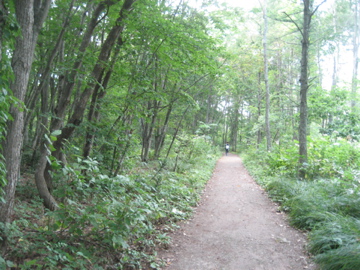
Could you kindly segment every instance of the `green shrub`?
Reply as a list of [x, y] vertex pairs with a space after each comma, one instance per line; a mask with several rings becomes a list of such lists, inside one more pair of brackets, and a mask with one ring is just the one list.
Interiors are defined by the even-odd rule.
[[22, 269], [103, 269], [107, 268], [126, 269], [156, 268], [160, 265], [156, 258], [155, 247], [159, 245], [168, 245], [169, 239], [166, 232], [176, 226], [175, 222], [189, 217], [200, 196], [200, 192], [210, 177], [217, 158], [217, 151], [201, 138], [196, 137], [191, 145], [192, 153], [188, 148], [181, 153], [182, 169], [174, 172], [166, 166], [161, 170], [156, 169], [156, 162], [149, 164], [141, 164], [128, 175], [109, 176], [101, 173], [102, 169], [96, 160], [76, 158], [64, 167], [58, 167], [53, 171], [54, 187], [54, 196], [58, 199], [59, 205], [58, 209], [52, 212], [43, 212], [40, 200], [31, 200], [26, 191], [26, 186], [18, 186], [18, 195], [25, 199], [16, 209], [17, 215], [25, 217], [8, 228], [11, 247], [6, 258], [0, 258], [0, 262]]
[[[308, 162], [306, 166], [307, 179], [336, 178], [340, 178], [344, 180], [360, 180], [360, 174], [358, 170], [360, 166], [360, 150], [357, 142], [352, 142], [339, 138], [335, 140], [328, 136], [321, 136], [314, 138], [308, 137]], [[299, 158], [298, 141], [290, 141], [279, 146], [275, 146], [272, 152], [256, 149], [249, 149], [244, 156], [244, 163], [251, 172], [251, 174], [256, 176], [258, 181], [263, 181], [262, 177], [277, 176], [296, 178], [298, 173], [298, 162]], [[258, 168], [260, 163], [262, 168]], [[257, 173], [261, 170], [262, 174]], [[281, 147], [286, 145], [286, 148]]]
[[267, 153], [266, 158], [267, 156], [266, 162], [268, 165], [268, 173], [272, 175], [283, 176], [291, 176], [293, 177], [297, 175], [298, 159], [299, 159], [298, 148], [293, 142], [292, 144], [288, 144], [288, 148], [284, 149], [279, 148], [270, 153]]

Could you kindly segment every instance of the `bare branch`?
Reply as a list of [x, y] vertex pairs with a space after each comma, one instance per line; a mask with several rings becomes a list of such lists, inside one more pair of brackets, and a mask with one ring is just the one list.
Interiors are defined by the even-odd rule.
[[285, 12], [283, 12], [290, 20], [293, 24], [294, 23], [297, 28], [300, 32], [303, 37], [303, 31], [302, 30], [298, 25], [290, 16], [291, 15], [289, 15]]
[[328, 0], [323, 0], [313, 11], [311, 14], [311, 18], [314, 14], [322, 4], [323, 4]]

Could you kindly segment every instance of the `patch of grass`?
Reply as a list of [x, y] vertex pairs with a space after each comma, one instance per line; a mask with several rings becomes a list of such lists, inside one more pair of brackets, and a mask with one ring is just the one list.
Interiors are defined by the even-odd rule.
[[325, 253], [319, 255], [315, 257], [315, 262], [319, 265], [321, 270], [351, 270], [360, 269], [360, 244], [353, 244], [349, 245], [333, 250], [331, 250]]
[[344, 191], [340, 196], [333, 197], [333, 202], [332, 207], [336, 212], [340, 213], [345, 216], [350, 216], [356, 218], [360, 218], [360, 198], [358, 193], [356, 193], [348, 194], [348, 191]]
[[332, 251], [336, 249], [343, 248], [349, 246], [359, 245], [360, 227], [360, 220], [350, 217], [346, 217], [337, 214], [333, 214], [329, 216], [329, 221], [320, 224], [311, 232], [309, 236], [310, 240], [309, 247], [309, 251], [313, 254], [317, 255]]
[[296, 195], [285, 202], [283, 207], [290, 209], [289, 213], [290, 219], [290, 223], [297, 228], [304, 230], [310, 230], [320, 222], [327, 220], [328, 216], [328, 212], [330, 211], [331, 197], [328, 197], [326, 190], [322, 188], [322, 186], [317, 183], [313, 182], [305, 182], [299, 183], [299, 181], [297, 185], [298, 187]]
[[[282, 204], [286, 203], [288, 200], [296, 196], [299, 192], [299, 191], [301, 184], [299, 181], [283, 178], [279, 179], [273, 179], [275, 180], [269, 182], [266, 186], [266, 190], [274, 201], [279, 203]], [[283, 204], [284, 210], [288, 210]]]
[[[347, 172], [355, 174], [344, 177], [342, 173], [333, 174], [333, 168], [343, 168], [347, 161], [346, 156], [343, 152], [349, 148], [343, 151], [337, 150], [343, 155], [331, 159], [321, 160], [325, 154], [318, 155], [317, 166], [313, 166], [312, 174], [317, 176], [311, 180], [301, 181], [297, 180], [288, 173], [289, 169], [284, 170], [283, 167], [277, 167], [277, 171], [266, 162], [266, 158], [250, 154], [252, 161], [246, 161], [247, 168], [258, 183], [264, 186], [272, 199], [281, 204], [281, 209], [288, 213], [291, 225], [299, 229], [309, 231], [308, 251], [314, 255], [314, 260], [319, 266], [321, 270], [351, 270], [360, 269], [360, 185], [358, 179], [357, 170], [350, 170], [357, 160], [353, 162]], [[322, 147], [322, 151], [332, 151], [336, 150]], [[256, 164], [262, 165], [261, 169], [257, 168]], [[324, 178], [325, 174], [329, 178]]]

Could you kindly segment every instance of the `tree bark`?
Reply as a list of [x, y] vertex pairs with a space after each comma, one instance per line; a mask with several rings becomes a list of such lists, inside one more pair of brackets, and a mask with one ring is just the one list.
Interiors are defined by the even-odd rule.
[[300, 78], [300, 85], [301, 83], [300, 91], [300, 112], [299, 135], [299, 178], [304, 179], [306, 175], [306, 166], [308, 161], [307, 146], [307, 120], [308, 114], [307, 99], [308, 87], [309, 89], [308, 80], [308, 53], [310, 41], [309, 35], [310, 31], [311, 16], [312, 16], [310, 8], [310, 0], [303, 0], [304, 5], [303, 18], [302, 43], [301, 71]]
[[[50, 6], [51, 0], [36, 1], [32, 0], [18, 0], [14, 2], [16, 15], [21, 31], [21, 35], [16, 38], [15, 48], [12, 57], [12, 68], [14, 73], [15, 79], [10, 85], [13, 95], [19, 100], [20, 104], [24, 102], [25, 97], [28, 85], [29, 77], [33, 61], [35, 48], [39, 32], [47, 15]], [[6, 223], [11, 221], [13, 211], [15, 195], [15, 190], [17, 182], [20, 177], [21, 149], [23, 144], [24, 112], [23, 108], [19, 108], [21, 105], [15, 106], [11, 106], [10, 110], [13, 120], [7, 123], [7, 133], [3, 147], [3, 153], [6, 161], [7, 177], [8, 184], [5, 187], [5, 203], [0, 202], [0, 222]]]

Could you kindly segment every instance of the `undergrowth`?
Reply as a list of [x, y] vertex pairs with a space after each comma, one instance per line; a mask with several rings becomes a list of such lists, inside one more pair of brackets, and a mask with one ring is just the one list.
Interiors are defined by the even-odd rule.
[[0, 257], [0, 269], [158, 269], [162, 263], [156, 259], [156, 247], [169, 245], [168, 233], [174, 229], [177, 221], [188, 218], [197, 202], [204, 185], [210, 177], [218, 155], [217, 151], [200, 137], [192, 139], [191, 149], [183, 149], [180, 155], [168, 158], [166, 165], [159, 170], [158, 160], [146, 164], [138, 162], [126, 175], [109, 176], [101, 173], [100, 164], [95, 160], [78, 158], [54, 173], [55, 187], [54, 195], [60, 204], [56, 211], [45, 211], [38, 197], [32, 181], [23, 181], [17, 190], [16, 221], [0, 228], [6, 232], [9, 247], [4, 257]]
[[309, 164], [307, 164], [307, 180], [298, 180], [296, 175], [298, 155], [295, 150], [295, 146], [290, 144], [287, 149], [278, 149], [270, 154], [258, 149], [248, 151], [243, 157], [244, 163], [249, 171], [260, 184], [265, 187], [270, 197], [280, 204], [280, 208], [288, 214], [291, 225], [301, 230], [307, 231], [309, 238], [308, 249], [321, 270], [349, 270], [360, 269], [360, 181], [358, 170], [360, 159], [357, 143], [340, 140], [334, 142], [328, 138], [321, 138], [310, 141], [309, 154]]

